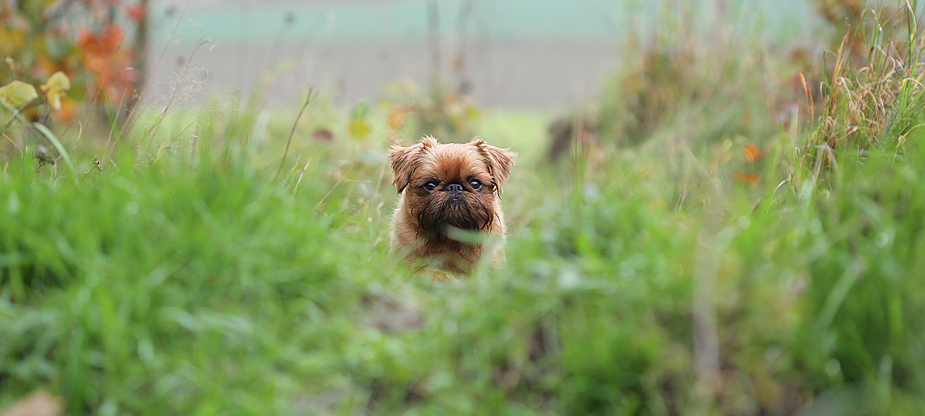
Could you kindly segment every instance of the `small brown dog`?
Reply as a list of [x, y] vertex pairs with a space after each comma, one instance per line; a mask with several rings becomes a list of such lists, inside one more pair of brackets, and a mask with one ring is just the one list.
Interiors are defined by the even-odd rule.
[[391, 250], [393, 254], [404, 255], [411, 266], [429, 267], [454, 273], [468, 273], [483, 255], [494, 262], [500, 261], [503, 255], [501, 248], [506, 230], [499, 197], [503, 185], [508, 179], [516, 154], [487, 144], [479, 137], [466, 144], [457, 143], [441, 144], [433, 137], [426, 136], [418, 143], [409, 147], [392, 146], [388, 156], [394, 175], [394, 183], [399, 193], [397, 206], [392, 219]]

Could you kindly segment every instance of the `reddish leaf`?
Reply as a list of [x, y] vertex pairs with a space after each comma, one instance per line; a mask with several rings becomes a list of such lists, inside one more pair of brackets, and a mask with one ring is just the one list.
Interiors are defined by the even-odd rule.
[[732, 174], [734, 179], [743, 181], [748, 183], [752, 185], [757, 185], [760, 181], [759, 177], [753, 174], [741, 172], [736, 172]]
[[93, 32], [85, 29], [80, 32], [77, 44], [85, 67], [94, 77], [97, 92], [99, 91], [112, 102], [118, 102], [131, 93], [136, 75], [132, 67], [132, 51], [123, 45], [124, 33], [122, 29], [114, 24], [108, 24], [100, 32]]
[[325, 141], [329, 141], [333, 139], [333, 133], [328, 129], [324, 128], [320, 128], [315, 130], [312, 135], [314, 139], [319, 140]]
[[128, 6], [126, 6], [126, 13], [128, 17], [132, 20], [136, 22], [140, 22], [144, 19], [146, 11], [144, 4], [139, 2]]

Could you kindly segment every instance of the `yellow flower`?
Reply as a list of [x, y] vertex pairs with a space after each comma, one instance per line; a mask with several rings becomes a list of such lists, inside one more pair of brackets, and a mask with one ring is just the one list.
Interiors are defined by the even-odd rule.
[[47, 83], [41, 86], [42, 91], [46, 93], [46, 99], [49, 105], [56, 110], [61, 110], [61, 99], [70, 88], [70, 83], [68, 77], [60, 71], [58, 71], [51, 76], [47, 81]]

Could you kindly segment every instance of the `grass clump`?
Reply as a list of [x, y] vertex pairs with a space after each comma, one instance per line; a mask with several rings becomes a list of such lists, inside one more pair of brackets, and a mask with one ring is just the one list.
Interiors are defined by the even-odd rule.
[[326, 359], [322, 351], [336, 352], [354, 328], [349, 318], [359, 307], [364, 290], [353, 286], [367, 278], [382, 277], [381, 256], [367, 256], [369, 246], [338, 231], [346, 215], [317, 206], [333, 184], [323, 179], [302, 185], [298, 192], [272, 181], [273, 170], [250, 166], [229, 144], [224, 150], [203, 145], [217, 139], [200, 135], [199, 160], [191, 164], [184, 151], [138, 162], [124, 153], [101, 172], [93, 170], [77, 183], [57, 180], [46, 170], [34, 171], [28, 158], [7, 164], [1, 179], [3, 208], [0, 279], [0, 384], [4, 404], [40, 385], [64, 397], [69, 413], [149, 413], [158, 411], [185, 413], [224, 409], [247, 413], [291, 413], [295, 398], [320, 392], [332, 381], [322, 375], [338, 372], [339, 360]]
[[[834, 59], [824, 85], [826, 92], [821, 108], [821, 121], [807, 150], [807, 163], [816, 165], [816, 172], [823, 165], [828, 166], [835, 163], [832, 149], [864, 154], [870, 147], [897, 154], [902, 152], [902, 146], [911, 134], [917, 136], [916, 128], [923, 120], [922, 102], [923, 104], [922, 70], [919, 64], [923, 49], [923, 37], [919, 28], [915, 3], [894, 12], [869, 13], [867, 24], [859, 24], [846, 34], [834, 55]], [[866, 56], [859, 56], [858, 49], [866, 50]], [[862, 49], [856, 42], [865, 42]]]

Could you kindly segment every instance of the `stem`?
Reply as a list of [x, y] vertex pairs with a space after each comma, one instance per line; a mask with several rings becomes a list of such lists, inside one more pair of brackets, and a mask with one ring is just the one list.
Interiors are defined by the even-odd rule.
[[276, 180], [278, 181], [285, 162], [287, 156], [290, 149], [291, 141], [299, 121], [303, 114], [305, 110], [313, 99], [313, 87], [311, 87], [308, 93], [307, 97], [300, 110], [294, 122], [288, 138], [285, 150], [280, 162], [280, 166], [276, 175]]

